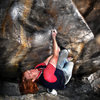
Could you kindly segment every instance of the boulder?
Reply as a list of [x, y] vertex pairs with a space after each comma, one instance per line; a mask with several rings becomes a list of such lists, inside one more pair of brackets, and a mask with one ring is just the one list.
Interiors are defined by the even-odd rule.
[[86, 21], [93, 32], [95, 36], [98, 34], [100, 34], [100, 30], [99, 32], [100, 28], [99, 26], [100, 22], [100, 18], [99, 20], [100, 14], [100, 5], [99, 7], [100, 3], [100, 0], [73, 0], [73, 1], [82, 15], [83, 15]]
[[[73, 52], [74, 60], [77, 60], [84, 46], [84, 44], [91, 40], [94, 36], [90, 29], [77, 9], [71, 0], [49, 0], [51, 1], [43, 0], [21, 0], [17, 1], [17, 0], [12, 2], [8, 9], [2, 22], [1, 33], [0, 38], [1, 36], [1, 42], [0, 51], [4, 51], [3, 47], [4, 49], [6, 47], [5, 52], [0, 55], [1, 58], [5, 58], [5, 60], [3, 64], [1, 61], [0, 67], [1, 69], [5, 68], [4, 69], [3, 73], [1, 71], [1, 77], [5, 76], [6, 78], [6, 74], [2, 75], [7, 72], [7, 68], [15, 69], [15, 71], [19, 72], [19, 70], [24, 71], [31, 68], [39, 63], [44, 61], [52, 52], [52, 48], [51, 29], [56, 28], [58, 32], [57, 39], [59, 46], [68, 49], [68, 48], [72, 50]], [[7, 41], [13, 41], [13, 45], [11, 44], [7, 45]], [[9, 55], [7, 55], [11, 52], [13, 52]], [[3, 41], [2, 40], [2, 39], [7, 39]], [[4, 46], [3, 43], [4, 41], [5, 41]], [[15, 48], [14, 50], [15, 46], [16, 44], [16, 50]], [[12, 70], [10, 70], [11, 72], [12, 74]], [[7, 67], [2, 67], [5, 66]]]

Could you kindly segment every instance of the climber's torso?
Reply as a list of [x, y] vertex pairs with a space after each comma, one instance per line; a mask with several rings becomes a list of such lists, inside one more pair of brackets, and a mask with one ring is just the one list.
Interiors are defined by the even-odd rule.
[[43, 63], [42, 63], [38, 65], [34, 68], [39, 70], [39, 74], [37, 78], [39, 81], [39, 83], [43, 85], [44, 87], [52, 89], [64, 89], [65, 85], [65, 78], [63, 73], [64, 72], [56, 68], [51, 64], [47, 64], [49, 65], [47, 66]]

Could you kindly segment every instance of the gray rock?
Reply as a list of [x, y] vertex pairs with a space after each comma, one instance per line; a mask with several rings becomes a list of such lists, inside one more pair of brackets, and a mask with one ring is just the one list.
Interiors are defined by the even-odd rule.
[[100, 30], [99, 32], [100, 28], [99, 26], [100, 22], [100, 18], [99, 20], [100, 14], [100, 5], [99, 7], [100, 3], [100, 0], [86, 0], [88, 1], [84, 0], [73, 0], [81, 14], [83, 15], [85, 19], [92, 31], [93, 31], [94, 35], [100, 34]]
[[18, 88], [18, 84], [16, 83], [8, 82], [4, 82], [4, 85], [0, 84], [3, 87], [1, 88], [0, 86], [0, 89], [5, 89], [5, 91], [0, 91], [0, 92], [4, 93], [4, 94], [0, 96], [0, 100], [41, 100], [39, 99], [44, 100], [62, 100], [60, 99], [65, 100], [88, 100], [96, 98], [94, 99], [98, 100], [100, 99], [99, 95], [95, 95], [93, 92], [93, 90], [90, 84], [88, 83], [90, 82], [85, 83], [87, 82], [81, 82], [83, 81], [79, 80], [72, 78], [72, 81], [71, 79], [70, 84], [69, 82], [64, 90], [60, 90], [56, 92], [58, 92], [58, 95], [56, 96], [50, 95], [52, 94], [47, 93], [46, 89], [39, 85], [39, 92], [36, 94], [32, 94], [20, 95], [19, 89]]
[[84, 77], [84, 78], [83, 82], [86, 82], [86, 80], [90, 83], [92, 88], [93, 88], [94, 92], [95, 92], [99, 93], [100, 89], [100, 70], [96, 72], [88, 76], [89, 77]]
[[[69, 48], [71, 48], [73, 52], [74, 57], [78, 58], [84, 46], [84, 44], [94, 38], [94, 36], [84, 19], [79, 12], [71, 0], [22, 0], [17, 1], [17, 0], [10, 6], [6, 5], [9, 7], [8, 11], [4, 14], [5, 9], [1, 7], [1, 12], [0, 17], [3, 19], [0, 19], [0, 26], [2, 23], [0, 38], [0, 68], [0, 75], [3, 80], [11, 79], [9, 80], [12, 81], [16, 79], [16, 77], [19, 77], [20, 72], [32, 68], [37, 64], [41, 62], [48, 56], [52, 53], [52, 42], [51, 38], [50, 31], [52, 28], [56, 28], [58, 31], [57, 41], [60, 47]], [[0, 96], [0, 100], [41, 100], [39, 99], [46, 100], [61, 100], [59, 99], [66, 100], [86, 100], [95, 99], [99, 100], [100, 98], [99, 96], [95, 95], [93, 90], [89, 82], [85, 83], [78, 79], [78, 80], [73, 78], [68, 85], [66, 89], [61, 91], [59, 89], [58, 94], [59, 95], [55, 97], [45, 92], [47, 90], [40, 86], [40, 90], [38, 94], [34, 94], [20, 95], [20, 93], [18, 87], [18, 83], [6, 82], [8, 83], [0, 84], [1, 88], [0, 89], [2, 89], [1, 94], [4, 94], [4, 96]]]
[[[82, 50], [84, 46], [84, 43], [86, 43], [91, 40], [94, 36], [90, 29], [77, 9], [71, 0], [56, 0], [49, 1], [45, 0], [34, 0], [36, 1], [30, 0], [31, 1], [25, 0], [21, 0], [17, 1], [14, 1], [8, 10], [2, 24], [2, 29], [1, 38], [6, 38], [8, 42], [9, 41], [13, 41], [13, 45], [8, 44], [10, 45], [5, 44], [6, 40], [5, 41], [1, 41], [2, 46], [0, 49], [0, 51], [3, 51], [3, 48], [7, 48], [5, 50], [6, 55], [3, 52], [0, 56], [1, 58], [5, 58], [5, 63], [1, 63], [0, 65], [3, 65], [7, 67], [2, 67], [0, 68], [5, 68], [3, 73], [8, 73], [6, 68], [9, 67], [14, 71], [14, 70], [18, 72], [19, 70], [24, 71], [31, 68], [39, 63], [44, 61], [44, 59], [52, 53], [52, 45], [50, 31], [53, 28], [57, 28], [58, 32], [57, 40], [60, 47], [68, 48], [72, 49], [75, 60], [77, 59]], [[16, 45], [16, 42], [21, 45], [16, 46], [16, 48], [18, 49], [10, 49], [15, 47], [14, 46], [15, 45]], [[6, 56], [9, 52], [10, 50], [13, 54]], [[21, 66], [20, 68], [18, 67]], [[4, 76], [3, 74], [1, 75]]]

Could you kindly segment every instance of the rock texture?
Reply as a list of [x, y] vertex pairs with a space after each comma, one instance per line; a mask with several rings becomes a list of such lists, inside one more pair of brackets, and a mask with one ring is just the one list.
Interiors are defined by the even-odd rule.
[[[9, 78], [13, 76], [15, 79], [15, 75], [10, 75], [9, 72], [15, 71], [15, 73], [19, 72], [19, 70], [24, 71], [31, 68], [37, 64], [41, 62], [48, 56], [52, 53], [52, 42], [50, 33], [52, 28], [57, 28], [58, 32], [57, 40], [60, 47], [68, 48], [72, 49], [74, 58], [76, 60], [81, 52], [83, 48], [85, 43], [86, 43], [94, 37], [93, 34], [86, 23], [83, 18], [80, 14], [71, 0], [63, 0], [63, 3], [62, 0], [52, 0], [48, 1], [44, 0], [21, 0], [17, 1], [14, 1], [9, 7], [2, 22], [1, 33], [1, 42], [2, 46], [0, 47], [0, 51], [3, 51], [5, 47], [5, 52], [0, 54], [1, 60], [5, 59], [1, 64], [0, 68], [3, 70], [3, 74], [1, 71], [1, 76], [6, 78], [10, 77]], [[7, 41], [13, 41], [13, 46], [12, 44], [6, 45]], [[13, 70], [8, 70], [8, 68], [12, 69]], [[6, 39], [7, 40], [2, 40], [2, 39]], [[8, 73], [9, 74], [4, 74], [4, 73]]]
[[[0, 100], [7, 100], [5, 99], [10, 100], [41, 100], [39, 99], [44, 100], [62, 100], [60, 99], [65, 100], [89, 100], [93, 99], [94, 100], [94, 99], [99, 100], [100, 98], [99, 94], [96, 94], [94, 93], [92, 88], [91, 87], [91, 86], [87, 80], [87, 78], [82, 79], [82, 81], [78, 79], [78, 80], [74, 78], [72, 78], [70, 82], [70, 83], [67, 84], [67, 88], [66, 89], [57, 91], [58, 93], [58, 95], [56, 96], [50, 95], [52, 94], [47, 93], [46, 89], [40, 86], [39, 87], [39, 93], [35, 94], [20, 95], [19, 89], [18, 88], [18, 84], [9, 82], [5, 82], [3, 83], [5, 88], [4, 89], [1, 87], [0, 87], [3, 92], [2, 91], [2, 96], [0, 96]], [[12, 92], [15, 90], [17, 92]], [[88, 79], [90, 80], [89, 77]], [[4, 97], [3, 95], [4, 93]]]
[[[98, 35], [94, 40], [93, 38], [93, 34], [81, 15], [80, 14], [75, 6], [71, 0], [2, 0], [4, 1], [0, 1], [0, 74], [2, 81], [0, 81], [0, 90], [1, 88], [0, 94], [5, 96], [0, 96], [0, 100], [41, 100], [39, 99], [48, 100], [54, 100], [52, 99], [58, 100], [62, 99], [63, 100], [87, 100], [94, 99], [98, 100], [100, 99], [99, 95], [100, 87], [100, 73], [99, 69], [100, 63], [100, 55], [99, 57], [100, 51], [100, 44], [99, 39], [97, 39]], [[20, 93], [18, 87], [18, 78], [22, 72], [28, 69], [30, 69], [37, 64], [41, 62], [48, 56], [52, 53], [52, 43], [51, 34], [50, 30], [54, 28], [58, 30], [57, 42], [58, 42], [60, 47], [66, 48], [70, 48], [72, 50], [75, 62], [77, 59], [76, 66], [74, 72], [75, 73], [76, 71], [76, 74], [72, 79], [65, 90], [61, 91], [58, 91], [58, 96], [53, 96], [47, 93], [46, 94], [46, 89], [40, 86], [39, 87], [40, 89], [38, 94], [36, 94], [20, 95]], [[99, 33], [99, 27], [98, 22], [99, 24], [99, 19], [97, 19], [97, 15], [99, 17], [99, 4], [99, 0], [73, 0], [77, 6], [82, 15], [84, 16], [91, 28], [95, 35]], [[98, 27], [95, 28], [96, 24]], [[96, 12], [96, 16], [94, 16], [95, 14]], [[6, 82], [9, 81], [11, 82]]]
[[92, 74], [87, 77], [84, 77], [84, 80], [82, 81], [86, 82], [86, 80], [90, 83], [92, 88], [93, 88], [94, 91], [99, 93], [100, 91], [100, 70]]
[[100, 40], [97, 39], [100, 37], [98, 34], [97, 38], [94, 39], [88, 42], [85, 46], [79, 58], [79, 60], [77, 60], [76, 64], [77, 62], [77, 68], [79, 63], [79, 67], [81, 64], [81, 67], [79, 69], [77, 75], [78, 73], [81, 74], [88, 75], [86, 74], [90, 75], [89, 74], [94, 72], [98, 70], [100, 70], [100, 62], [99, 64], [100, 60], [100, 43], [99, 42]]
[[[100, 5], [99, 7], [100, 3], [100, 0], [86, 0], [88, 1], [84, 0], [73, 0], [80, 12], [84, 17], [90, 27], [93, 32], [95, 36], [95, 39], [92, 40], [86, 44], [84, 49], [83, 50], [81, 55], [79, 59], [81, 59], [81, 61], [77, 62], [82, 64], [80, 64], [78, 65], [77, 63], [77, 67], [75, 68], [79, 68], [78, 73], [81, 73], [78, 75], [80, 76], [80, 74], [82, 75], [88, 75], [87, 77], [87, 81], [89, 78], [89, 81], [95, 92], [96, 91], [100, 91], [99, 84], [100, 86], [100, 79], [99, 81], [100, 75], [99, 77], [100, 71], [99, 72], [100, 68], [100, 63], [99, 65], [100, 59], [100, 26], [99, 28], [100, 24], [99, 26], [100, 22]], [[81, 65], [80, 69], [79, 67]], [[89, 75], [90, 74], [92, 75]]]
[[100, 22], [100, 18], [99, 20], [100, 16], [100, 0], [73, 0], [80, 12], [84, 17], [90, 27], [94, 34], [94, 35], [99, 34], [100, 34], [100, 27], [99, 26]]

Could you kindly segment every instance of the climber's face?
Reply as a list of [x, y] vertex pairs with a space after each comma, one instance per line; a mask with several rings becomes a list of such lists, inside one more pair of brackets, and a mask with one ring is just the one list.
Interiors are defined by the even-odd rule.
[[39, 74], [39, 73], [38, 69], [33, 69], [31, 70], [25, 71], [24, 74], [24, 78], [27, 78], [25, 79], [30, 80], [31, 79], [33, 83], [35, 81]]

